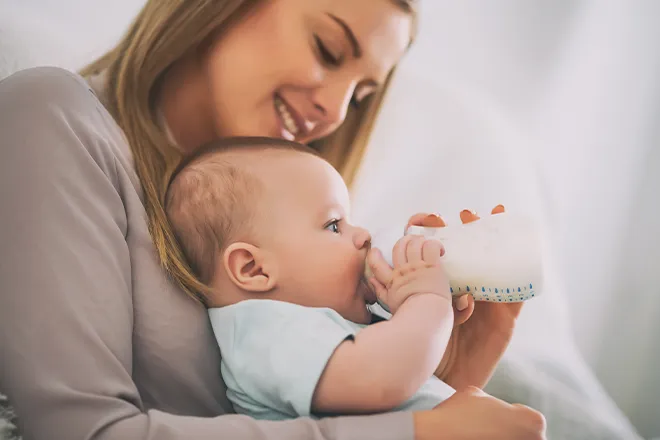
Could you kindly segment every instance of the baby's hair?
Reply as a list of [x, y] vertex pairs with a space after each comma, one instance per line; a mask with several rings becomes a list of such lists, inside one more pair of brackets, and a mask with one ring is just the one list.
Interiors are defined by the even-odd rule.
[[280, 139], [260, 137], [236, 137], [219, 140], [204, 146], [182, 160], [171, 176], [165, 196], [165, 208], [168, 218], [181, 249], [196, 277], [204, 284], [208, 286], [212, 279], [217, 258], [226, 247], [231, 239], [249, 230], [255, 207], [262, 189], [259, 177], [243, 163], [232, 159], [225, 153], [234, 152], [246, 152], [250, 150], [285, 150], [301, 152], [318, 156], [316, 151], [304, 145]]

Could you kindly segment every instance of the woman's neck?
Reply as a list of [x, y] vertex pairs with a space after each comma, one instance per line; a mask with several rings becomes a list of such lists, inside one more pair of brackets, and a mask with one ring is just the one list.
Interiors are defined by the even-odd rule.
[[161, 124], [173, 143], [179, 146], [184, 153], [188, 153], [216, 138], [215, 124], [213, 122], [213, 108], [203, 71], [199, 68], [195, 58], [189, 56], [183, 58], [172, 66], [165, 74], [159, 89], [158, 108], [162, 118]]

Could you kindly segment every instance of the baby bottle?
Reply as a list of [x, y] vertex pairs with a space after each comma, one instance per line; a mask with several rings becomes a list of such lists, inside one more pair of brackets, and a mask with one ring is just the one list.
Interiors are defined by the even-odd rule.
[[[533, 219], [520, 215], [503, 212], [464, 224], [451, 224], [444, 227], [427, 227], [411, 226], [406, 230], [405, 235], [422, 235], [430, 239], [439, 240], [445, 248], [445, 254], [441, 259], [448, 276], [452, 295], [458, 296], [468, 293], [477, 301], [506, 302], [518, 302], [527, 300], [541, 294], [543, 287], [542, 243], [539, 229]], [[400, 229], [372, 236], [372, 246], [378, 248], [390, 265], [393, 246], [401, 236]], [[380, 305], [387, 311], [387, 307], [379, 301]]]

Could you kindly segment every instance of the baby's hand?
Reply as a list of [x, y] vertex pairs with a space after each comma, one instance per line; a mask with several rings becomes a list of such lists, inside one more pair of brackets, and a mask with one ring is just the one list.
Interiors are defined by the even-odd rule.
[[374, 275], [370, 280], [380, 300], [386, 304], [393, 314], [407, 298], [419, 294], [427, 293], [441, 296], [451, 303], [451, 297], [448, 278], [441, 264], [441, 257], [444, 253], [444, 248], [440, 242], [413, 235], [409, 235], [401, 238], [396, 244], [392, 252], [394, 269], [390, 267], [377, 249], [372, 249], [368, 256], [368, 263]]

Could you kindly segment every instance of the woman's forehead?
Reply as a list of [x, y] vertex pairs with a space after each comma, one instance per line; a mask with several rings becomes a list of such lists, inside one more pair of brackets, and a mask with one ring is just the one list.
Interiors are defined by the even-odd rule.
[[372, 52], [386, 48], [400, 56], [406, 50], [411, 40], [413, 28], [413, 15], [393, 0], [324, 0], [319, 2], [319, 12], [331, 15], [343, 21], [354, 35], [357, 41], [363, 48], [365, 52]]
[[338, 31], [346, 34], [348, 39], [361, 55], [365, 62], [376, 70], [381, 70], [380, 81], [400, 59], [408, 48], [412, 38], [414, 21], [412, 13], [394, 0], [319, 0], [288, 0], [305, 4], [317, 18], [328, 19], [329, 24], [336, 27]]

